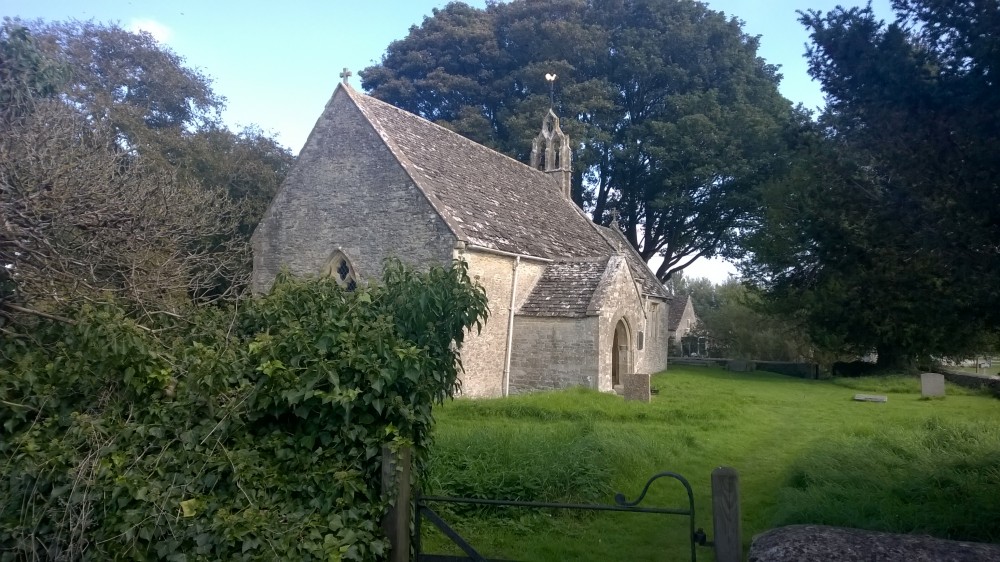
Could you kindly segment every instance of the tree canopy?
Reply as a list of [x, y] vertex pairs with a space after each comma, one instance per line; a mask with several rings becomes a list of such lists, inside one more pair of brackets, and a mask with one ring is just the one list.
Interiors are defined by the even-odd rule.
[[223, 104], [204, 75], [183, 65], [183, 60], [147, 34], [133, 34], [115, 25], [76, 22], [67, 24], [5, 20], [0, 32], [0, 204], [4, 219], [0, 232], [0, 325], [26, 311], [43, 312], [112, 296], [129, 300], [141, 311], [169, 311], [186, 302], [232, 296], [244, 287], [250, 271], [249, 236], [293, 161], [289, 152], [257, 129], [229, 132], [218, 119]]
[[819, 342], [857, 352], [878, 349], [881, 364], [903, 363], [919, 355], [956, 353], [977, 345], [979, 336], [1000, 326], [1000, 164], [995, 151], [1000, 135], [1000, 91], [997, 87], [1000, 11], [995, 2], [920, 0], [895, 0], [896, 21], [878, 21], [870, 7], [803, 13], [800, 20], [811, 30], [810, 71], [827, 93], [828, 106], [816, 126], [807, 125], [792, 170], [766, 190], [767, 214], [748, 246], [753, 253], [742, 269], [775, 306], [801, 318]]
[[[663, 257], [657, 273], [662, 281], [700, 256], [711, 256], [731, 249], [754, 203], [753, 189], [779, 163], [792, 107], [777, 91], [778, 71], [757, 56], [757, 39], [743, 33], [739, 22], [698, 3], [669, 0], [554, 0], [534, 1], [514, 0], [508, 3], [490, 2], [483, 11], [454, 1], [411, 29], [408, 36], [391, 44], [381, 62], [361, 72], [363, 86], [373, 95], [525, 161], [552, 96], [563, 127], [577, 145], [574, 159], [573, 198], [606, 225], [616, 207], [623, 232], [644, 258]], [[546, 72], [558, 75], [553, 93], [544, 77]]]

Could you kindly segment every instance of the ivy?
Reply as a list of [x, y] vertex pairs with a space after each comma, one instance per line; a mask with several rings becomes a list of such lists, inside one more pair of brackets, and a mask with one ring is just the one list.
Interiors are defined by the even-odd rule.
[[380, 560], [389, 553], [378, 524], [388, 505], [380, 490], [381, 450], [384, 445], [413, 444], [418, 466], [425, 460], [433, 418], [431, 408], [459, 390], [460, 350], [466, 332], [479, 326], [487, 314], [485, 294], [470, 281], [463, 263], [418, 273], [391, 261], [382, 280], [348, 293], [330, 279], [298, 280], [282, 275], [269, 295], [236, 303], [232, 308], [202, 308], [162, 326], [139, 326], [122, 308], [109, 306], [62, 312], [72, 323], [43, 319], [25, 337], [5, 338], [0, 347], [0, 560], [42, 559], [229, 560], [282, 559], [311, 560]]

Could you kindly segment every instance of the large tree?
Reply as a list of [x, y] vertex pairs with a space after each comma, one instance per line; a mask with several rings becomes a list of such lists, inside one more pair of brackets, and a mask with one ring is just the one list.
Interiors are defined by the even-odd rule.
[[895, 0], [896, 19], [888, 24], [876, 18], [870, 7], [803, 13], [801, 20], [811, 30], [810, 69], [827, 93], [828, 107], [815, 130], [806, 133], [793, 171], [771, 186], [765, 221], [752, 242], [753, 260], [744, 265], [744, 273], [766, 292], [775, 306], [802, 317], [820, 343], [853, 351], [878, 350], [880, 363], [886, 366], [907, 362], [920, 355], [954, 353], [977, 344], [977, 337], [1000, 326], [1000, 163], [995, 148], [1000, 140], [1000, 91], [995, 80], [1000, 67], [1000, 11], [995, 1]]
[[28, 28], [41, 47], [69, 73], [60, 93], [91, 119], [114, 132], [121, 147], [154, 165], [179, 173], [183, 179], [226, 190], [234, 199], [249, 200], [243, 230], [251, 231], [274, 195], [293, 159], [289, 151], [253, 126], [237, 133], [229, 130], [220, 122], [225, 100], [213, 91], [210, 78], [200, 71], [185, 65], [185, 60], [147, 33], [133, 33], [116, 25], [91, 22], [35, 22], [13, 22]]
[[623, 232], [644, 258], [662, 257], [657, 273], [663, 281], [695, 259], [730, 250], [753, 204], [753, 189], [775, 166], [783, 144], [782, 132], [791, 114], [791, 104], [777, 93], [777, 71], [757, 56], [757, 39], [743, 33], [739, 22], [696, 2], [669, 0], [514, 0], [508, 3], [490, 2], [483, 11], [457, 2], [435, 11], [403, 39], [392, 43], [380, 63], [362, 71], [363, 85], [373, 95], [446, 126], [524, 161], [553, 94], [543, 75], [557, 73], [554, 101], [565, 131], [578, 143], [574, 161], [573, 198], [592, 212], [597, 222], [610, 223], [611, 208], [617, 208]]
[[254, 128], [235, 133], [223, 127], [217, 116], [222, 104], [203, 75], [184, 66], [182, 60], [147, 34], [133, 34], [113, 25], [25, 23], [8, 19], [0, 30], [0, 208], [0, 315], [10, 319], [25, 311], [40, 312], [112, 295], [129, 300], [139, 311], [170, 310], [194, 297], [201, 300], [237, 294], [246, 284], [250, 269], [249, 236], [291, 164], [291, 154], [272, 139]]

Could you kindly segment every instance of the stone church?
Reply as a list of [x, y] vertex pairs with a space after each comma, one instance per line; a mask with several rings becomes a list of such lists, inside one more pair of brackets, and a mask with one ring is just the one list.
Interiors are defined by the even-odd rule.
[[470, 274], [487, 290], [491, 316], [480, 334], [467, 338], [463, 351], [462, 395], [486, 398], [536, 390], [583, 386], [611, 392], [626, 372], [654, 373], [666, 368], [668, 304], [670, 299], [658, 280], [617, 229], [596, 225], [570, 199], [571, 146], [550, 110], [534, 143], [530, 167], [414, 115], [352, 89], [345, 81], [336, 89], [304, 145], [296, 163], [253, 235], [253, 290], [266, 293], [283, 266], [298, 275], [333, 275], [349, 288], [367, 278], [380, 278], [383, 261], [391, 255], [413, 265], [448, 264], [456, 258], [467, 261]]

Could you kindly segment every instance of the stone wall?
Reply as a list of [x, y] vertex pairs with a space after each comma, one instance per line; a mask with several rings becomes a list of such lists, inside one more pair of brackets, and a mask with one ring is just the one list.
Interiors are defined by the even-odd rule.
[[748, 558], [749, 562], [921, 562], [984, 562], [1000, 560], [1000, 545], [948, 540], [927, 536], [897, 534], [819, 525], [792, 525], [771, 530], [753, 537]]
[[820, 379], [820, 369], [818, 363], [800, 362], [770, 361], [754, 361], [756, 370], [776, 373], [806, 379]]
[[653, 374], [667, 369], [669, 340], [668, 331], [668, 319], [669, 305], [666, 301], [659, 299], [650, 299], [645, 302], [646, 314], [643, 322], [644, 340], [644, 347], [642, 351], [636, 350], [636, 357], [637, 361], [634, 372]]
[[938, 372], [944, 376], [946, 381], [961, 386], [974, 389], [986, 388], [995, 396], [1000, 398], [1000, 376], [992, 375], [983, 375], [979, 374], [948, 370], [939, 368]]
[[266, 292], [283, 266], [296, 275], [318, 275], [336, 251], [341, 248], [351, 261], [360, 279], [380, 277], [383, 261], [391, 255], [413, 265], [450, 264], [456, 238], [388, 149], [345, 92], [338, 90], [321, 115], [281, 189], [271, 204], [253, 237], [253, 270], [252, 287], [255, 292]]
[[637, 332], [643, 328], [644, 317], [643, 302], [630, 271], [627, 266], [623, 257], [614, 256], [609, 263], [607, 275], [595, 295], [599, 317], [598, 359], [599, 369], [597, 388], [602, 391], [612, 391], [612, 347], [616, 327], [619, 321], [624, 319], [629, 335], [628, 363], [630, 367], [621, 372], [635, 372], [642, 365], [641, 356], [637, 355], [636, 346]]
[[567, 318], [515, 316], [510, 388], [512, 394], [541, 390], [549, 390], [580, 386], [596, 388], [598, 369], [596, 346], [598, 317]]
[[[507, 336], [514, 258], [473, 250], [469, 250], [455, 255], [468, 263], [470, 276], [483, 286], [489, 299], [490, 315], [481, 332], [470, 334], [461, 352], [465, 372], [462, 377], [462, 395], [470, 397], [494, 397], [503, 395], [503, 372], [506, 358]], [[545, 264], [523, 258], [518, 265], [518, 281], [515, 293], [515, 311], [525, 301], [544, 271]]]

